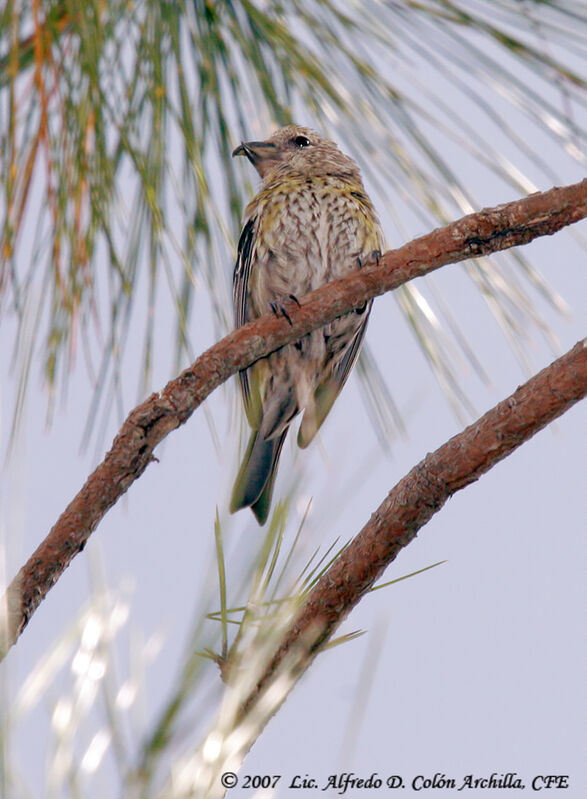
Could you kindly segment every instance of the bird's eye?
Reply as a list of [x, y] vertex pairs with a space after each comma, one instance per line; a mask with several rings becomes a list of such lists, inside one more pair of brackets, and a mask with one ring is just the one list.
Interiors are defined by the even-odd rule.
[[310, 146], [311, 142], [307, 137], [300, 135], [295, 137], [292, 141], [294, 145], [301, 148]]

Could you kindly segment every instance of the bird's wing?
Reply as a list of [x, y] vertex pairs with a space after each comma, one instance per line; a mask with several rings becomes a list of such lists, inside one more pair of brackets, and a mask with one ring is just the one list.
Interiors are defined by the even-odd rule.
[[298, 445], [303, 448], [307, 447], [322, 424], [343, 387], [352, 369], [360, 351], [365, 334], [368, 319], [373, 302], [369, 302], [363, 312], [363, 318], [353, 337], [348, 344], [343, 357], [329, 380], [317, 387], [314, 396], [315, 403], [311, 413], [306, 409], [298, 434]]
[[[233, 277], [233, 299], [236, 328], [240, 327], [250, 320], [248, 310], [248, 287], [251, 268], [253, 246], [254, 242], [254, 231], [256, 219], [252, 217], [245, 224], [240, 236], [237, 249], [237, 257]], [[238, 373], [246, 410], [250, 405], [250, 387], [249, 372], [245, 370]]]
[[363, 318], [355, 334], [348, 345], [344, 356], [335, 371], [334, 376], [337, 386], [337, 396], [344, 385], [354, 365], [359, 353], [365, 334], [368, 320], [373, 302], [369, 302], [366, 307], [362, 310]]

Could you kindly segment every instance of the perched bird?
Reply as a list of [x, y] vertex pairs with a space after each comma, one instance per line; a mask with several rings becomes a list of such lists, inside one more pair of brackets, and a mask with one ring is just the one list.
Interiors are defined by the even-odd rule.
[[[297, 298], [378, 258], [384, 246], [379, 220], [363, 185], [358, 166], [333, 143], [305, 127], [292, 125], [279, 129], [266, 141], [241, 143], [232, 154], [246, 156], [262, 178], [262, 186], [245, 211], [233, 281], [233, 295], [237, 327], [266, 314], [270, 308], [288, 315], [287, 307], [293, 314]], [[371, 303], [308, 334], [304, 338], [273, 353], [239, 374], [245, 407], [252, 434], [233, 489], [230, 512], [250, 506], [260, 525], [268, 518], [278, 460], [288, 429], [297, 414], [303, 411], [297, 444], [303, 448], [311, 442], [344, 384], [359, 353], [371, 307]]]

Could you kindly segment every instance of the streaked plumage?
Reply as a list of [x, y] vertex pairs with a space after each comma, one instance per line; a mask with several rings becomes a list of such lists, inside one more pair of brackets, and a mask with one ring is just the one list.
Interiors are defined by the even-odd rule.
[[[232, 155], [245, 154], [263, 178], [260, 190], [246, 208], [232, 285], [237, 327], [266, 313], [272, 305], [292, 307], [291, 296], [300, 297], [328, 282], [355, 270], [383, 248], [383, 238], [378, 218], [362, 184], [358, 166], [335, 145], [309, 129], [291, 125], [277, 131], [265, 142], [242, 143]], [[314, 437], [345, 382], [360, 350], [371, 305], [366, 305], [261, 360], [239, 375], [248, 420], [253, 430], [232, 494], [231, 512], [249, 505], [261, 525], [267, 520], [278, 460], [290, 424], [300, 411], [304, 411], [298, 435], [299, 447], [306, 447]]]

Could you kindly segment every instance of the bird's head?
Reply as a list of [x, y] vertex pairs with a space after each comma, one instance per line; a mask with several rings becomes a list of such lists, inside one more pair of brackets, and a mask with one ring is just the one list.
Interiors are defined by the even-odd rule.
[[243, 142], [233, 151], [232, 156], [243, 155], [254, 165], [262, 179], [274, 170], [282, 171], [287, 174], [293, 173], [311, 176], [330, 174], [358, 176], [358, 167], [352, 159], [341, 152], [335, 143], [322, 137], [310, 128], [294, 125], [290, 125], [279, 129], [264, 141]]

